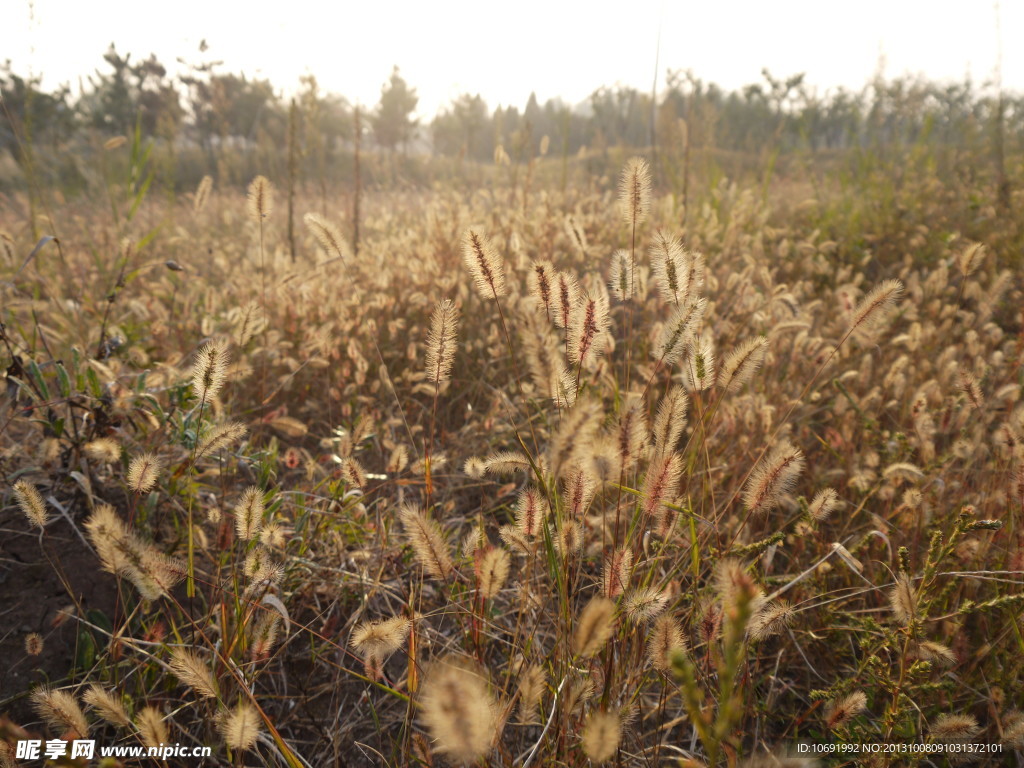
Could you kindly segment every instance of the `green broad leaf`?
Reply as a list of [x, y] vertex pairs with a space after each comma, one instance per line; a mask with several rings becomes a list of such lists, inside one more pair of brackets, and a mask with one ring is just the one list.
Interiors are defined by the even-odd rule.
[[49, 400], [50, 396], [49, 389], [39, 367], [34, 360], [30, 360], [26, 366], [28, 371], [31, 376], [44, 400]]
[[71, 384], [69, 374], [62, 363], [58, 361], [56, 368], [60, 393], [62, 398], [66, 398], [70, 396], [71, 392]]
[[78, 636], [77, 650], [75, 658], [75, 665], [78, 670], [87, 670], [91, 668], [95, 662], [97, 654], [97, 646], [92, 634], [89, 630], [84, 628], [79, 631]]
[[98, 399], [102, 397], [102, 387], [94, 369], [90, 367], [91, 368], [86, 368], [86, 376], [90, 392], [94, 397]]
[[109, 636], [113, 634], [113, 625], [110, 619], [102, 610], [93, 608], [86, 611], [86, 617], [89, 622], [102, 630]]
[[75, 388], [78, 392], [84, 390], [85, 386], [82, 371], [80, 350], [76, 347], [72, 347], [71, 353], [72, 361], [72, 367], [75, 378]]

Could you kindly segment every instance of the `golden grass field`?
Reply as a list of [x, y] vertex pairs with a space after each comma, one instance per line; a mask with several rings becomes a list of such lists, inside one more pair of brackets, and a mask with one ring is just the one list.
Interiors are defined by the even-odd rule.
[[482, 171], [470, 182], [365, 191], [358, 252], [352, 251], [352, 195], [324, 196], [259, 177], [246, 189], [208, 182], [174, 199], [151, 192], [130, 214], [131, 195], [6, 197], [0, 207], [4, 392], [0, 410], [3, 557], [0, 644], [0, 765], [12, 765], [17, 740], [91, 737], [100, 744], [212, 746], [210, 765], [734, 766], [812, 765], [797, 744], [920, 744], [939, 753], [816, 756], [825, 765], [1020, 765], [1024, 748], [1024, 443], [1021, 191], [1001, 210], [988, 188], [910, 165], [896, 187], [881, 167], [855, 187], [831, 183], [828, 173], [708, 183], [687, 207], [626, 151], [606, 175], [576, 167], [564, 187], [532, 165], [517, 179]]

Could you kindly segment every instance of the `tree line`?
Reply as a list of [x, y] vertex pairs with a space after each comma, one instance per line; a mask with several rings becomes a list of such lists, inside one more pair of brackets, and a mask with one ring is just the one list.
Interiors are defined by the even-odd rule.
[[351, 150], [358, 124], [363, 148], [374, 147], [390, 155], [430, 154], [486, 163], [496, 159], [522, 163], [537, 155], [541, 144], [563, 157], [615, 147], [645, 148], [656, 157], [660, 147], [677, 153], [680, 145], [742, 153], [809, 151], [813, 152], [922, 143], [947, 147], [986, 145], [1001, 153], [1020, 149], [1024, 140], [1024, 97], [997, 93], [968, 81], [941, 84], [907, 77], [891, 80], [877, 77], [857, 91], [839, 88], [822, 93], [808, 86], [802, 74], [779, 79], [765, 69], [760, 81], [730, 92], [687, 71], [670, 71], [655, 94], [622, 85], [598, 87], [582, 104], [569, 104], [555, 98], [541, 104], [533, 93], [522, 110], [515, 106], [490, 107], [480, 94], [462, 94], [427, 122], [416, 119], [417, 93], [396, 68], [382, 88], [378, 104], [360, 110], [343, 96], [324, 91], [314, 76], [304, 76], [294, 96], [286, 100], [269, 81], [225, 71], [223, 62], [210, 58], [204, 41], [195, 62], [178, 61], [184, 71], [174, 76], [154, 55], [137, 60], [111, 46], [103, 56], [103, 62], [75, 96], [67, 85], [44, 91], [39, 79], [18, 74], [8, 61], [0, 70], [3, 110], [0, 121], [0, 148], [20, 167], [32, 161], [32, 152], [59, 154], [84, 136], [107, 137], [140, 135], [189, 155], [198, 174], [221, 168], [225, 151], [268, 152], [296, 146], [303, 170], [315, 173], [337, 166]]

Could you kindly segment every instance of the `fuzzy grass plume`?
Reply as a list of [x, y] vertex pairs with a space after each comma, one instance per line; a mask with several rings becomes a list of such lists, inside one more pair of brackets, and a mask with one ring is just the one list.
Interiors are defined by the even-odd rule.
[[192, 369], [192, 385], [195, 396], [201, 403], [208, 403], [217, 397], [226, 380], [226, 373], [228, 360], [226, 342], [220, 339], [208, 343], [201, 348]]
[[237, 535], [242, 539], [246, 541], [252, 540], [258, 536], [263, 526], [265, 510], [264, 493], [258, 486], [251, 486], [245, 490], [234, 510], [235, 523]]
[[615, 711], [598, 711], [591, 714], [584, 727], [581, 744], [584, 754], [593, 762], [599, 764], [609, 761], [614, 757], [618, 750], [621, 738], [622, 725], [619, 713]]
[[213, 187], [213, 178], [209, 175], [204, 175], [200, 181], [195, 192], [193, 202], [193, 210], [197, 213], [203, 210], [210, 198]]
[[447, 755], [454, 761], [469, 763], [485, 756], [500, 733], [495, 703], [488, 690], [486, 679], [480, 670], [457, 656], [449, 656], [437, 662], [428, 674], [421, 695], [420, 718], [435, 741], [437, 750]]
[[131, 458], [126, 478], [128, 486], [134, 493], [145, 494], [152, 490], [155, 486], [165, 463], [157, 456], [150, 452]]
[[97, 714], [104, 720], [109, 723], [117, 726], [126, 728], [131, 726], [131, 721], [120, 698], [116, 693], [109, 691], [97, 684], [92, 684], [83, 695], [83, 701]]
[[345, 260], [349, 253], [349, 248], [347, 243], [342, 237], [336, 226], [317, 214], [313, 213], [306, 213], [303, 219], [307, 227], [327, 255], [332, 258]]
[[430, 329], [427, 339], [426, 366], [427, 375], [436, 385], [449, 380], [454, 362], [457, 343], [457, 334], [459, 315], [458, 309], [451, 300], [446, 299], [437, 304], [432, 315]]
[[225, 713], [220, 723], [220, 730], [227, 745], [232, 749], [242, 751], [250, 749], [255, 745], [260, 729], [260, 716], [253, 706], [247, 702], [241, 702]]
[[464, 263], [473, 279], [477, 292], [484, 299], [499, 298], [507, 294], [505, 267], [496, 249], [489, 239], [478, 230], [470, 229], [464, 234], [462, 246]]
[[13, 487], [14, 495], [19, 508], [31, 525], [43, 530], [48, 522], [49, 516], [45, 504], [40, 493], [34, 485], [24, 480], [18, 480]]
[[580, 657], [585, 658], [593, 657], [604, 647], [611, 635], [615, 625], [615, 603], [610, 599], [596, 595], [583, 608], [575, 625], [574, 640], [574, 650]]
[[171, 651], [170, 666], [175, 675], [182, 683], [190, 688], [201, 697], [214, 699], [218, 698], [218, 691], [217, 684], [206, 662], [194, 651], [181, 647], [174, 647]]
[[778, 506], [793, 487], [804, 468], [806, 463], [802, 451], [784, 440], [770, 451], [758, 464], [750, 476], [743, 494], [744, 502], [748, 510], [755, 514], [765, 514]]
[[266, 177], [260, 175], [255, 177], [249, 186], [247, 197], [249, 214], [254, 220], [261, 221], [268, 218], [273, 208], [273, 187]]
[[44, 687], [35, 689], [30, 697], [36, 712], [57, 734], [72, 730], [81, 738], [87, 738], [90, 732], [88, 723], [75, 697], [69, 691]]
[[446, 580], [454, 570], [450, 552], [444, 538], [440, 525], [422, 510], [413, 506], [405, 505], [398, 514], [408, 542], [411, 546], [416, 560], [423, 568], [425, 572], [434, 578]]
[[646, 160], [640, 157], [632, 157], [626, 164], [621, 174], [619, 188], [619, 198], [623, 217], [627, 223], [634, 228], [643, 222], [646, 218], [650, 208], [651, 192], [650, 168]]

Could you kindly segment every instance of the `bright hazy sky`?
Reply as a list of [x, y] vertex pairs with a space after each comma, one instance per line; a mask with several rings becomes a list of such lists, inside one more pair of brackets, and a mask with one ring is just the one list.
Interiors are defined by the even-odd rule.
[[[624, 84], [650, 90], [660, 27], [659, 85], [667, 69], [692, 69], [698, 77], [730, 89], [760, 80], [761, 67], [768, 67], [776, 78], [802, 72], [821, 91], [839, 85], [859, 90], [883, 62], [885, 75], [922, 74], [934, 79], [960, 81], [968, 74], [977, 85], [993, 80], [999, 46], [994, 0], [773, 0], [751, 1], [635, 0], [628, 2], [511, 0], [493, 8], [484, 2], [429, 0], [395, 2], [286, 0], [270, 3], [211, 0], [93, 0], [6, 0], [0, 32], [0, 59], [11, 59], [16, 73], [42, 74], [46, 88], [67, 81], [76, 89], [79, 78], [106, 66], [101, 57], [111, 42], [138, 59], [154, 52], [173, 74], [181, 70], [177, 58], [224, 60], [221, 70], [270, 79], [281, 92], [293, 92], [301, 75], [312, 72], [326, 89], [368, 106], [375, 104], [394, 64], [420, 97], [418, 114], [428, 118], [460, 93], [481, 93], [491, 107], [501, 104], [523, 106], [532, 90], [542, 102], [556, 96], [577, 104], [601, 84]], [[1024, 0], [1000, 0], [1003, 87], [1024, 93]], [[204, 37], [211, 47], [202, 57], [197, 48]]]

